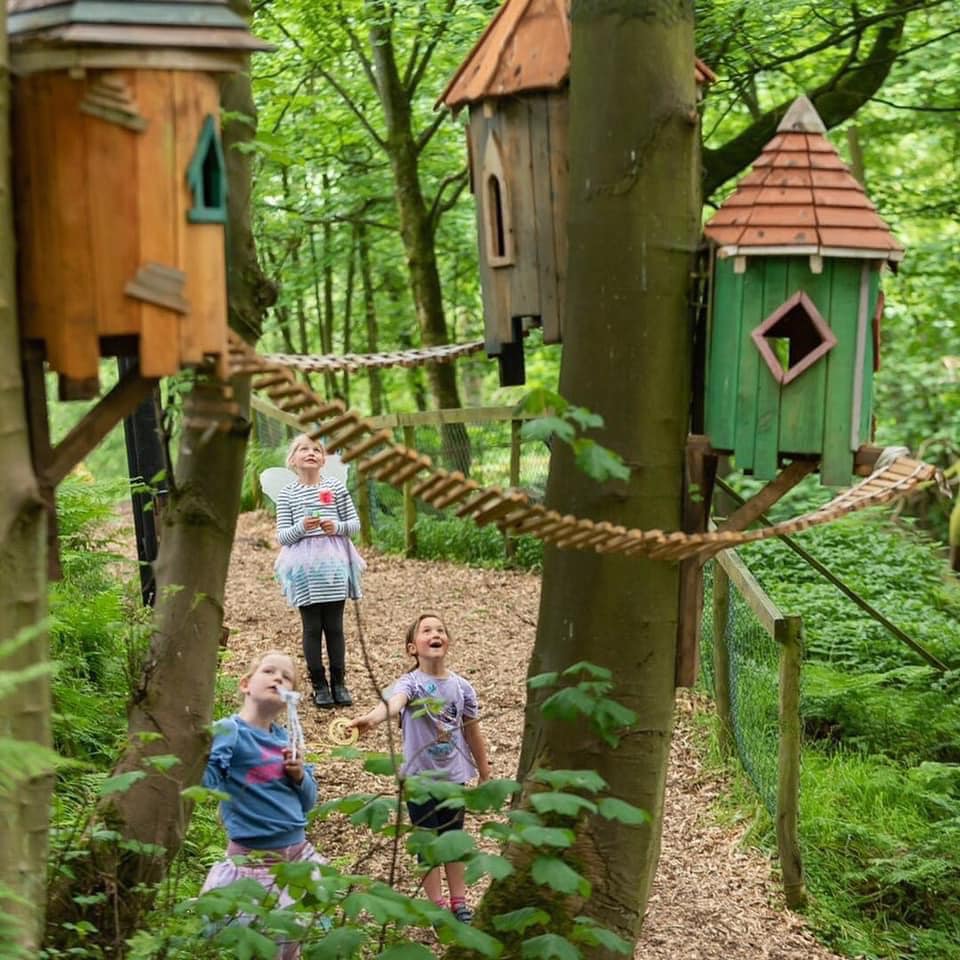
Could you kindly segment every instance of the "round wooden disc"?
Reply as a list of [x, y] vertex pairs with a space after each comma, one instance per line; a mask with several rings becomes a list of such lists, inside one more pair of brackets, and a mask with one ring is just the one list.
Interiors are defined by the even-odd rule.
[[328, 735], [330, 740], [339, 745], [351, 745], [356, 743], [359, 738], [359, 730], [355, 727], [349, 727], [350, 721], [347, 717], [339, 717], [332, 720], [328, 729]]

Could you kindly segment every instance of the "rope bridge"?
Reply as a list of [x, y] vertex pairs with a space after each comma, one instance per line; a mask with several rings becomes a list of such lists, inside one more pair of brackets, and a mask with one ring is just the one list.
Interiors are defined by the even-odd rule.
[[[492, 524], [515, 535], [530, 535], [558, 547], [670, 560], [698, 557], [704, 560], [724, 549], [776, 536], [794, 534], [861, 509], [887, 503], [936, 478], [936, 467], [905, 457], [898, 458], [816, 510], [790, 520], [749, 531], [715, 531], [692, 533], [639, 530], [558, 513], [532, 502], [527, 495], [516, 490], [482, 486], [458, 472], [435, 467], [429, 457], [393, 441], [390, 430], [378, 430], [367, 419], [338, 401], [323, 400], [294, 376], [289, 359], [300, 369], [347, 369], [343, 367], [304, 367], [304, 363], [334, 362], [347, 358], [262, 356], [231, 333], [229, 347], [231, 374], [253, 375], [253, 389], [265, 392], [275, 405], [296, 418], [308, 435], [322, 438], [327, 451], [338, 452], [344, 463], [355, 461], [359, 472], [399, 488], [418, 477], [411, 494], [439, 509], [457, 506], [456, 515], [482, 525]], [[378, 358], [402, 356], [412, 365], [479, 349], [483, 342], [456, 347], [438, 348], [368, 356]], [[359, 366], [376, 366], [373, 361]]]

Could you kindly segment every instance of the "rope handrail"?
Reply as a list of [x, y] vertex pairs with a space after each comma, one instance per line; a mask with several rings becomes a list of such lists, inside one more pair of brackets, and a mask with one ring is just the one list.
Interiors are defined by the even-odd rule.
[[339, 453], [343, 462], [356, 461], [359, 472], [398, 488], [424, 474], [413, 486], [412, 495], [440, 509], [457, 505], [456, 514], [481, 526], [492, 524], [515, 535], [527, 534], [558, 547], [670, 560], [698, 557], [704, 559], [731, 547], [800, 531], [900, 497], [937, 475], [936, 467], [907, 457], [898, 458], [816, 510], [789, 520], [748, 531], [715, 531], [693, 533], [640, 530], [558, 513], [532, 501], [526, 494], [515, 489], [482, 486], [458, 472], [435, 467], [429, 457], [393, 441], [390, 430], [380, 429], [354, 410], [347, 410], [341, 401], [325, 401], [294, 377], [291, 368], [275, 357], [262, 357], [233, 333], [230, 337], [230, 361], [232, 374], [253, 374], [253, 389], [265, 392], [280, 409], [295, 416], [307, 434], [322, 439], [328, 451]]
[[390, 351], [365, 354], [338, 354], [316, 355], [276, 354], [263, 355], [266, 361], [308, 372], [356, 372], [362, 369], [377, 369], [399, 366], [408, 368], [433, 363], [446, 363], [477, 352], [485, 346], [483, 339], [462, 344], [445, 344], [429, 347], [413, 348], [402, 351]]

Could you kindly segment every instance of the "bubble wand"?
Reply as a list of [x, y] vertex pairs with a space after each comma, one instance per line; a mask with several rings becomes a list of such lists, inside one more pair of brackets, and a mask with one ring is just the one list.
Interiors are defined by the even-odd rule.
[[280, 688], [279, 692], [287, 707], [287, 719], [286, 724], [291, 747], [291, 760], [295, 761], [305, 755], [305, 739], [302, 725], [297, 710], [298, 705], [302, 695], [295, 691], [284, 688]]

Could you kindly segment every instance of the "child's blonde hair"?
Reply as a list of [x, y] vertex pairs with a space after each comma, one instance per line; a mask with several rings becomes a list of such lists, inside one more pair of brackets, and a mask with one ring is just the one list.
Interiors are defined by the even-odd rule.
[[248, 662], [247, 669], [240, 678], [240, 682], [250, 679], [268, 657], [273, 656], [277, 656], [285, 658], [289, 660], [293, 668], [293, 679], [292, 688], [296, 691], [298, 684], [298, 673], [296, 660], [291, 655], [284, 651], [277, 649], [269, 649]]
[[[448, 640], [452, 640], [449, 630], [443, 618], [437, 613], [430, 611], [422, 613], [411, 623], [406, 632], [405, 649], [409, 654], [409, 649], [415, 642], [417, 631], [423, 620], [431, 617], [440, 621], [447, 635]], [[412, 655], [419, 667], [419, 659], [415, 651]]]
[[324, 444], [318, 439], [313, 438], [308, 434], [304, 433], [297, 436], [293, 439], [288, 447], [286, 458], [286, 466], [293, 469], [293, 462], [296, 451], [304, 442], [309, 442], [316, 445], [324, 456], [326, 453]]

